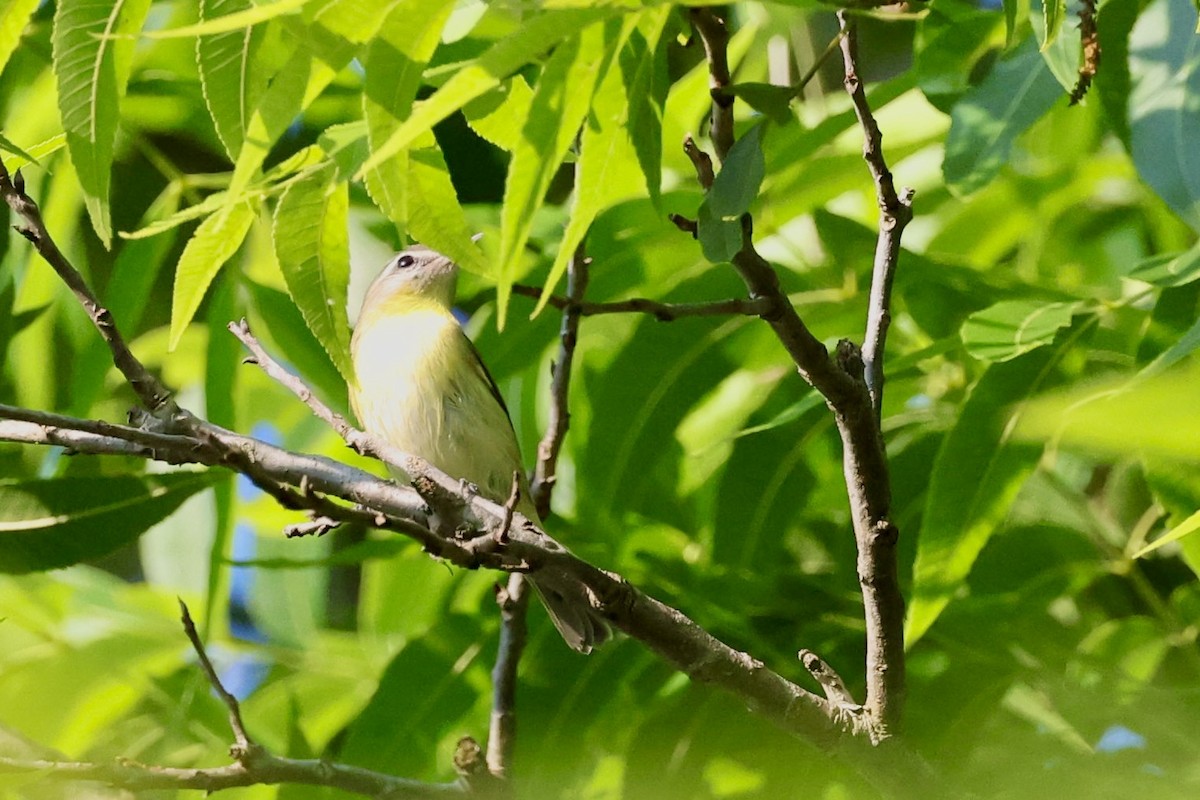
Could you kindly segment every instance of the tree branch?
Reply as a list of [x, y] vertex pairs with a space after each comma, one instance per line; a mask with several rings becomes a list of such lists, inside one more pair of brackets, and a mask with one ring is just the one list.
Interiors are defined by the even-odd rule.
[[[850, 341], [841, 339], [834, 357], [806, 326], [788, 297], [781, 291], [777, 272], [753, 247], [753, 220], [748, 213], [742, 216], [742, 245], [731, 261], [746, 285], [751, 298], [768, 304], [760, 316], [771, 326], [803, 378], [824, 396], [833, 413], [843, 445], [843, 472], [848, 491], [856, 541], [858, 577], [863, 598], [866, 629], [866, 726], [873, 741], [889, 739], [899, 722], [904, 699], [903, 598], [899, 590], [895, 551], [898, 530], [890, 518], [890, 479], [878, 413], [866, 380], [862, 351]], [[882, 206], [906, 223], [912, 210], [898, 199], [878, 152], [878, 127], [873, 135], [868, 131], [868, 163], [881, 170], [878, 182]], [[892, 254], [888, 263], [877, 262], [877, 269], [887, 271], [873, 286], [872, 295], [881, 297], [872, 307], [875, 312], [886, 311], [895, 256], [899, 250], [898, 225], [886, 226], [881, 224], [881, 249]], [[713, 16], [705, 24], [705, 39], [710, 58], [710, 74], [728, 74], [725, 53], [712, 51], [728, 38], [710, 29], [724, 24]], [[879, 370], [887, 315], [882, 315], [883, 323], [868, 324], [868, 339]], [[698, 182], [706, 189], [712, 182], [702, 163], [692, 152], [694, 146], [689, 140], [684, 147], [696, 168]], [[841, 38], [843, 49], [852, 38], [848, 35]]]
[[709, 66], [710, 79], [709, 83], [712, 102], [710, 134], [719, 159], [723, 162], [734, 142], [733, 119], [732, 110], [734, 99], [725, 92], [731, 81], [727, 55], [728, 33], [724, 20], [719, 17], [709, 8], [691, 8], [689, 14], [693, 27], [703, 44]]
[[180, 789], [198, 789], [210, 792], [253, 785], [290, 783], [328, 787], [371, 797], [411, 800], [469, 794], [469, 788], [461, 782], [430, 783], [396, 777], [357, 767], [316, 760], [299, 760], [275, 756], [253, 741], [246, 732], [238, 701], [222, 684], [200, 639], [186, 605], [180, 599], [181, 619], [185, 633], [197, 655], [202, 670], [211, 687], [228, 709], [234, 743], [229, 750], [236, 763], [215, 768], [183, 768], [148, 765], [125, 759], [109, 764], [38, 759], [28, 760], [0, 757], [0, 773], [38, 772], [56, 780], [90, 780], [129, 790]]
[[891, 319], [891, 297], [893, 280], [900, 252], [900, 242], [903, 231], [912, 218], [912, 189], [904, 188], [898, 197], [892, 174], [887, 167], [881, 145], [882, 134], [868, 104], [864, 88], [857, 71], [857, 36], [854, 22], [849, 20], [845, 10], [837, 14], [842, 33], [841, 46], [845, 70], [844, 85], [853, 102], [856, 115], [864, 132], [863, 155], [874, 181], [881, 215], [873, 271], [866, 331], [862, 352], [865, 369], [865, 378], [877, 416], [881, 413], [884, 379], [883, 361], [886, 338]]

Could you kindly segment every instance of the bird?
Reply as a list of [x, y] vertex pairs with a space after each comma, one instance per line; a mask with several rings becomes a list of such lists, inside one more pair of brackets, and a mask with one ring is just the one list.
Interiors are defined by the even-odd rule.
[[[503, 397], [472, 341], [467, 336], [453, 313], [458, 267], [448, 256], [416, 243], [394, 256], [367, 289], [350, 344], [355, 375], [348, 388], [351, 406], [364, 429], [399, 450], [421, 458], [452, 477], [476, 486], [481, 496], [502, 504], [510, 497], [514, 472], [519, 475], [519, 499], [515, 509], [541, 528], [542, 524], [531, 497], [516, 436]], [[583, 589], [575, 585], [557, 586], [531, 575], [529, 579], [567, 645], [584, 654], [611, 637], [608, 626], [592, 608]], [[410, 477], [392, 466], [393, 476], [404, 481]]]

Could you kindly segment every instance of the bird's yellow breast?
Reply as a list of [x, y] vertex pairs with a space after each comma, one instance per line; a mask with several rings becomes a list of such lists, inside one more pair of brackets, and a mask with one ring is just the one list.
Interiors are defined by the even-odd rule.
[[507, 495], [514, 470], [521, 470], [520, 455], [508, 416], [494, 394], [475, 352], [454, 317], [443, 306], [409, 297], [390, 298], [361, 318], [351, 342], [357, 380], [350, 393], [351, 403], [364, 429], [406, 452], [420, 456], [450, 475], [473, 483], [487, 496], [502, 502]]

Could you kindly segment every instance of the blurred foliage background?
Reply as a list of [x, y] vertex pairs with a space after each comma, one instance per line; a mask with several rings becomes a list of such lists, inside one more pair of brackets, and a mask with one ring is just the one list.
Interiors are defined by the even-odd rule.
[[[960, 795], [1194, 798], [1200, 787], [1194, 732], [1200, 713], [1200, 536], [1138, 553], [1200, 509], [1200, 248], [1200, 83], [1196, 8], [1186, 0], [1107, 0], [1097, 15], [1103, 62], [1084, 102], [1068, 106], [1080, 59], [1075, 3], [933, 1], [859, 14], [861, 66], [897, 183], [917, 190], [897, 280], [884, 413], [909, 617], [908, 736]], [[415, 238], [455, 256], [465, 268], [460, 306], [510, 409], [528, 459], [545, 425], [558, 312], [509, 291], [514, 281], [560, 289], [561, 268], [581, 235], [593, 260], [588, 300], [716, 301], [745, 293], [736, 274], [666, 220], [669, 212], [695, 218], [703, 197], [680, 146], [685, 132], [706, 133], [708, 72], [685, 10], [653, 2], [328, 1], [0, 2], [0, 150], [24, 175], [54, 237], [110, 307], [136, 352], [207, 419], [290, 447], [360, 461], [288, 394], [249, 366], [224, 324], [241, 317], [331, 404], [344, 409], [347, 330], [366, 284], [396, 248]], [[229, 476], [3, 444], [0, 468], [0, 752], [20, 756], [46, 746], [71, 758], [190, 765], [224, 764], [230, 734], [177, 625], [176, 595], [189, 601], [256, 738], [280, 754], [326, 757], [417, 778], [447, 780], [456, 739], [485, 735], [498, 622], [490, 575], [448, 569], [397, 537], [361, 530], [290, 542], [279, 532], [298, 517]], [[808, 686], [796, 649], [816, 650], [862, 694], [863, 621], [838, 437], [823, 402], [802, 383], [768, 327], [751, 317], [665, 321], [617, 313], [583, 320], [568, 435], [548, 530], [579, 554], [682, 610], [719, 637]], [[529, 798], [751, 798], [872, 796], [851, 765], [776, 731], [729, 697], [687, 681], [633, 641], [618, 641], [585, 658], [567, 650], [537, 608], [521, 676], [516, 772]], [[788, 90], [837, 33], [829, 8], [798, 0], [727, 5], [739, 134], [765, 118], [763, 179], [753, 206], [756, 242], [818, 337], [862, 339], [877, 221], [875, 198], [836, 54], [803, 91]], [[134, 400], [75, 300], [18, 235], [0, 239], [0, 402], [119, 421]], [[0, 774], [0, 798], [82, 797], [82, 788]], [[229, 791], [228, 797], [329, 798], [330, 792], [286, 785]]]

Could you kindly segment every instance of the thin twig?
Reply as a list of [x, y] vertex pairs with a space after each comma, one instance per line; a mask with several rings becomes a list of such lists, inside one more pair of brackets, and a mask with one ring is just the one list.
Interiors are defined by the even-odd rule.
[[712, 104], [710, 134], [719, 160], [724, 161], [733, 144], [734, 139], [732, 107], [735, 99], [724, 91], [732, 82], [727, 56], [728, 32], [724, 21], [708, 8], [691, 8], [689, 14], [693, 27], [703, 44], [709, 66], [709, 82]]
[[501, 613], [501, 627], [496, 660], [492, 672], [492, 703], [486, 759], [489, 771], [498, 778], [509, 779], [516, 734], [516, 699], [518, 666], [528, 637], [527, 614], [530, 594], [527, 578], [521, 574], [512, 574], [505, 584], [496, 584], [496, 601]]
[[250, 737], [246, 731], [238, 700], [225, 688], [214, 668], [196, 629], [188, 608], [182, 599], [178, 600], [181, 613], [181, 620], [185, 633], [197, 655], [202, 669], [212, 688], [227, 708], [230, 725], [235, 741], [230, 750], [232, 756], [237, 760], [250, 759], [260, 748]]
[[16, 230], [29, 240], [75, 295], [111, 351], [115, 366], [119, 369], [141, 401], [152, 414], [167, 420], [182, 413], [171, 397], [171, 392], [134, 357], [117, 326], [109, 309], [101, 305], [79, 272], [71, 265], [48, 232], [38, 206], [24, 191], [24, 183], [18, 178], [17, 185], [11, 180], [7, 168], [0, 162], [0, 193], [19, 220]]
[[[759, 316], [770, 306], [766, 301], [741, 298], [733, 298], [725, 300], [693, 303], [668, 303], [645, 298], [633, 298], [621, 301], [603, 302], [584, 302], [574, 305], [565, 297], [552, 294], [547, 303], [560, 310], [572, 305], [582, 317], [622, 313], [642, 313], [651, 315], [660, 321], [668, 322], [687, 317], [738, 316]], [[542, 289], [532, 286], [514, 284], [513, 294], [533, 298], [541, 298]]]
[[863, 155], [876, 186], [877, 200], [881, 215], [873, 271], [866, 332], [862, 349], [866, 381], [877, 416], [881, 413], [884, 381], [883, 358], [887, 334], [891, 319], [891, 297], [893, 280], [900, 253], [900, 242], [903, 231], [912, 218], [912, 189], [905, 188], [897, 195], [893, 177], [887, 166], [881, 145], [882, 134], [869, 106], [857, 66], [857, 38], [855, 24], [844, 11], [838, 11], [838, 18], [843, 34], [841, 45], [845, 70], [844, 85], [853, 102], [856, 115], [864, 132]]

